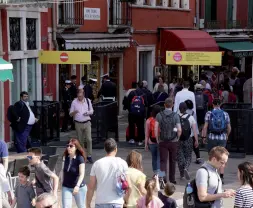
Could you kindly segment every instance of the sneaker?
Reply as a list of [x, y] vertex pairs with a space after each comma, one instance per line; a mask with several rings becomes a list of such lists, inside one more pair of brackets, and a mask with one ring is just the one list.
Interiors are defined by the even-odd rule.
[[87, 156], [87, 161], [91, 164], [93, 164], [93, 161], [91, 156], [89, 156], [88, 158]]
[[197, 164], [201, 164], [202, 162], [201, 158], [197, 158], [195, 162]]
[[142, 146], [143, 144], [143, 142], [139, 142], [138, 145], [138, 146]]
[[187, 181], [188, 180], [189, 181], [190, 180], [190, 176], [188, 170], [186, 169], [184, 169], [184, 175]]
[[135, 144], [135, 142], [132, 138], [130, 141], [129, 139], [129, 144]]
[[161, 190], [165, 188], [165, 184], [166, 184], [163, 177], [159, 177], [159, 181], [160, 187]]

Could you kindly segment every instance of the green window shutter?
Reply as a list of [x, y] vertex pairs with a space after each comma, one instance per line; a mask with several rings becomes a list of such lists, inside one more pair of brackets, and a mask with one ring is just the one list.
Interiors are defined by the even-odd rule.
[[211, 3], [212, 5], [211, 1], [213, 0], [205, 0], [205, 22], [210, 22], [211, 20], [211, 11], [212, 13], [211, 8]]
[[227, 20], [229, 21], [233, 21], [233, 0], [227, 0]]
[[253, 0], [248, 0], [248, 24], [249, 26], [253, 26]]

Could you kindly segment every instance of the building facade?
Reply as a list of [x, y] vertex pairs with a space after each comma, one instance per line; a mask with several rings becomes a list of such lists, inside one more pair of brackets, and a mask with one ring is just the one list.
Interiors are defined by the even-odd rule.
[[252, 77], [252, 66], [253, 46], [252, 42], [253, 26], [253, 1], [249, 0], [227, 0], [223, 1], [213, 0], [199, 0], [199, 18], [200, 28], [210, 34], [216, 41], [219, 47], [219, 50], [224, 51], [223, 62], [223, 66], [230, 69], [234, 66], [238, 67], [240, 70], [245, 72], [248, 78]]
[[7, 1], [0, 4], [0, 57], [12, 63], [13, 65], [13, 72], [14, 82], [8, 82], [0, 83], [0, 137], [7, 142], [11, 142], [12, 132], [9, 126], [9, 122], [6, 117], [8, 107], [16, 102], [20, 99], [19, 95], [21, 91], [25, 91], [29, 92], [31, 104], [33, 100], [41, 100], [42, 85], [41, 70], [41, 65], [38, 60], [39, 51], [42, 49], [46, 50], [48, 45], [47, 43], [48, 39], [48, 9], [44, 4], [43, 6], [33, 5], [28, 6], [21, 5], [19, 1], [11, 2], [11, 3]]

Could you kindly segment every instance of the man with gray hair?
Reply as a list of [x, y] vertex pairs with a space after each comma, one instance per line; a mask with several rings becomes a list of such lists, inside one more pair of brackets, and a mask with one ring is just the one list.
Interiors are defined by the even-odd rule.
[[180, 118], [178, 114], [172, 111], [173, 105], [173, 99], [168, 97], [165, 101], [165, 110], [164, 110], [157, 115], [156, 119], [159, 123], [160, 129], [160, 138], [161, 142], [159, 143], [160, 159], [160, 167], [161, 171], [159, 177], [164, 180], [165, 184], [167, 182], [166, 178], [167, 174], [167, 166], [168, 154], [169, 156], [169, 181], [172, 183], [176, 184], [175, 174], [176, 170], [176, 162], [178, 143], [180, 137], [182, 132], [180, 120]]
[[36, 201], [36, 208], [57, 208], [57, 199], [53, 194], [49, 193], [44, 193], [39, 196], [38, 197]]

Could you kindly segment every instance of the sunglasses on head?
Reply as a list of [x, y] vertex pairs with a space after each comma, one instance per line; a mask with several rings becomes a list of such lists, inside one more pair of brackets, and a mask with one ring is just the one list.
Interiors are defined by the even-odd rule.
[[65, 146], [68, 148], [72, 148], [76, 145], [69, 144]]

